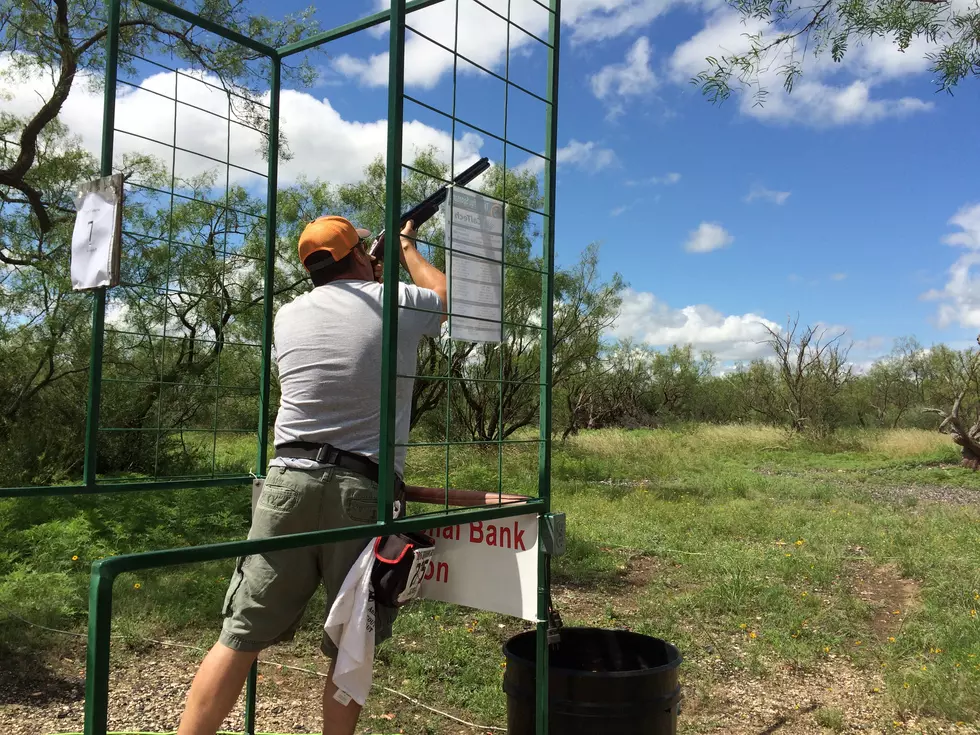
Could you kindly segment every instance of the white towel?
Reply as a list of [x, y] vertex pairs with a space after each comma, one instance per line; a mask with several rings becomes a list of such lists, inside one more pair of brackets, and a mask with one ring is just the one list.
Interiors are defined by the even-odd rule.
[[372, 683], [375, 642], [375, 602], [372, 596], [371, 577], [374, 555], [374, 538], [367, 546], [349, 571], [326, 619], [324, 629], [338, 649], [333, 680], [340, 691], [335, 697], [344, 704], [352, 697], [360, 706], [364, 705]]

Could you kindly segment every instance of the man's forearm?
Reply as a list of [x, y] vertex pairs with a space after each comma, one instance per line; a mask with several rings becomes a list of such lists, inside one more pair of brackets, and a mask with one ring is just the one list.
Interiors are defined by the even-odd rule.
[[[422, 288], [433, 290], [439, 296], [444, 312], [448, 310], [447, 297], [447, 280], [445, 274], [433, 265], [423, 256], [418, 251], [414, 243], [407, 238], [402, 237], [401, 254], [402, 263], [408, 272], [414, 284]], [[444, 313], [443, 322], [446, 317]]]

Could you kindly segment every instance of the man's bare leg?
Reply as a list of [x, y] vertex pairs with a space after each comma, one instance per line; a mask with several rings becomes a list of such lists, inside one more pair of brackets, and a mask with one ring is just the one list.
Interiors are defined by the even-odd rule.
[[258, 652], [246, 652], [234, 650], [216, 642], [202, 662], [191, 687], [184, 712], [176, 735], [214, 735], [235, 704], [241, 692], [251, 666], [258, 656]]
[[324, 685], [323, 698], [323, 735], [354, 735], [362, 707], [352, 698], [346, 706], [334, 699], [334, 695], [337, 691], [337, 687], [333, 682], [334, 664], [332, 662]]

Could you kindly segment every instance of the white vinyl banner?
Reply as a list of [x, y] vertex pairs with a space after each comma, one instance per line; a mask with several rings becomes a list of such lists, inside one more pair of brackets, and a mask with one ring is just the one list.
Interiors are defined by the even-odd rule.
[[451, 250], [447, 268], [451, 313], [449, 331], [452, 338], [466, 341], [499, 343], [502, 339], [501, 306], [503, 295], [503, 206], [501, 202], [473, 192], [451, 188], [444, 209], [446, 225], [446, 244]]
[[538, 574], [537, 560], [538, 528], [537, 515], [530, 514], [507, 518], [431, 529], [423, 532], [435, 538], [435, 548], [421, 587], [420, 597], [518, 617], [533, 622], [537, 621], [537, 596]]
[[76, 210], [76, 219], [72, 237], [70, 272], [73, 290], [83, 290], [118, 285], [119, 277], [123, 177], [121, 173], [89, 182], [81, 187], [75, 200]]

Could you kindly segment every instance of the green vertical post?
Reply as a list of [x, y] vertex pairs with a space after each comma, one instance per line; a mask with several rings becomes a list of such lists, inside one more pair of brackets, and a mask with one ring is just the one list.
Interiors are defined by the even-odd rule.
[[[86, 414], [84, 463], [83, 468], [83, 482], [88, 488], [96, 485], [98, 449], [98, 432], [100, 420], [102, 365], [104, 342], [104, 327], [107, 295], [105, 286], [95, 290], [93, 302], [88, 391], [88, 402]], [[101, 160], [101, 177], [112, 175], [115, 106], [119, 36], [120, 0], [111, 0], [108, 9], [108, 29], [106, 41], [106, 59]]]
[[405, 11], [404, 0], [392, 0], [390, 11], [389, 78], [385, 232], [382, 351], [378, 513], [378, 519], [387, 524], [392, 520], [392, 501], [394, 497], [394, 470], [397, 355], [399, 270], [400, 262], [400, 222], [403, 112]]
[[[109, 663], [113, 584], [116, 573], [102, 570], [103, 561], [96, 561], [93, 565], [90, 580], [87, 659], [86, 668], [84, 735], [106, 735], [108, 725]], [[118, 0], [112, 4], [118, 7]]]
[[548, 627], [548, 599], [550, 591], [549, 564], [543, 550], [544, 526], [544, 514], [550, 511], [551, 477], [553, 327], [553, 304], [555, 255], [556, 161], [558, 109], [560, 26], [560, 0], [550, 0], [548, 79], [546, 97], [548, 101], [546, 124], [545, 155], [548, 159], [545, 167], [544, 188], [546, 217], [544, 239], [545, 272], [542, 277], [542, 296], [543, 348], [541, 352], [540, 380], [539, 495], [545, 502], [545, 507], [539, 516], [539, 531], [538, 574], [539, 578], [536, 671], [536, 735], [548, 735], [549, 729], [549, 674], [547, 631]]
[[255, 712], [257, 688], [257, 660], [252, 666], [249, 672], [246, 683], [246, 692], [244, 722], [244, 731], [245, 735], [255, 735], [256, 731], [255, 726]]
[[270, 406], [271, 354], [273, 335], [273, 311], [277, 224], [278, 153], [279, 143], [279, 103], [281, 80], [281, 58], [277, 55], [270, 57], [272, 67], [270, 87], [267, 193], [265, 270], [263, 296], [262, 359], [263, 363], [260, 388], [260, 396], [256, 476], [264, 476], [268, 455], [268, 437]]

